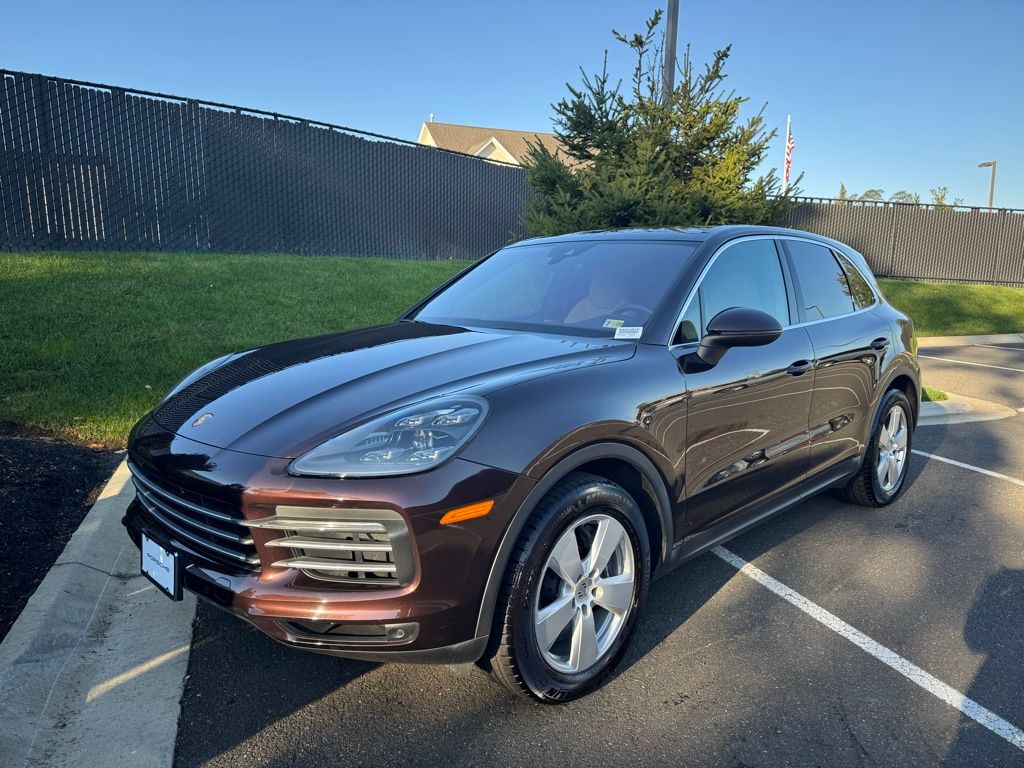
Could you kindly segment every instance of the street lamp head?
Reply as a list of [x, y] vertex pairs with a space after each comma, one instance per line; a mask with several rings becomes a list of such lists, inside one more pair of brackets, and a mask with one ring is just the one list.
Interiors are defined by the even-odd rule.
[[997, 161], [993, 160], [992, 161], [982, 162], [978, 164], [979, 168], [991, 167], [991, 175], [989, 189], [989, 195], [988, 208], [992, 210], [993, 206], [994, 191], [997, 168]]

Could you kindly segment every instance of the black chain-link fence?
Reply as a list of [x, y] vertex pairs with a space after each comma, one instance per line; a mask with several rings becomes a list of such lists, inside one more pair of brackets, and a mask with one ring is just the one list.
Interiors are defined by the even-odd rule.
[[123, 250], [273, 252], [437, 259], [476, 258], [523, 235], [519, 214], [529, 193], [523, 169], [333, 125], [238, 107], [24, 73], [0, 71], [0, 250]]

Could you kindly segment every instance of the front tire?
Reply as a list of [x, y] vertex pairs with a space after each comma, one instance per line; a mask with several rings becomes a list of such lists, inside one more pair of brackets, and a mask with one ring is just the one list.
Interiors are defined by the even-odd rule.
[[633, 635], [647, 593], [650, 571], [650, 548], [642, 515], [635, 501], [622, 487], [603, 478], [576, 471], [557, 483], [539, 504], [513, 552], [503, 587], [499, 618], [500, 643], [489, 665], [494, 678], [511, 691], [547, 703], [561, 703], [576, 699], [600, 687], [610, 677]]
[[881, 398], [861, 471], [839, 492], [844, 500], [864, 506], [879, 507], [892, 503], [904, 489], [909, 471], [914, 423], [910, 402], [901, 390], [891, 389]]

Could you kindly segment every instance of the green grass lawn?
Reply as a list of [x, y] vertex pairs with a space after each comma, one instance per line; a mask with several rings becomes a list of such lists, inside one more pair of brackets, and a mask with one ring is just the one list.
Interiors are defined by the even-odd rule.
[[932, 387], [924, 386], [922, 389], [922, 397], [923, 401], [931, 401], [935, 402], [949, 400], [948, 395], [945, 391]]
[[462, 262], [407, 261], [282, 255], [0, 253], [0, 419], [69, 440], [112, 447], [123, 446], [129, 427], [191, 369], [222, 354], [272, 342], [391, 321], [431, 289], [466, 265]]
[[1024, 288], [970, 284], [952, 284], [886, 279], [880, 279], [882, 288], [888, 300], [913, 318], [917, 334], [923, 336], [964, 335], [1024, 332]]
[[[122, 446], [130, 426], [185, 374], [203, 362], [227, 353], [275, 341], [387, 322], [397, 316], [419, 297], [464, 266], [464, 262], [403, 261], [282, 255], [0, 253], [0, 421], [79, 442], [114, 447]], [[966, 285], [944, 285], [883, 280], [889, 300], [912, 314], [921, 335], [1024, 331], [1024, 289]]]

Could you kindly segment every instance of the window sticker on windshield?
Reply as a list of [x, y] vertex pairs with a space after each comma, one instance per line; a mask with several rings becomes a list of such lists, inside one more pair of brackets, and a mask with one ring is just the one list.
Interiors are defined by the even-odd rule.
[[642, 336], [643, 329], [642, 325], [635, 327], [617, 327], [615, 330], [614, 339], [638, 339]]
[[603, 328], [619, 328], [624, 324], [624, 320], [618, 319], [606, 319], [603, 324]]

